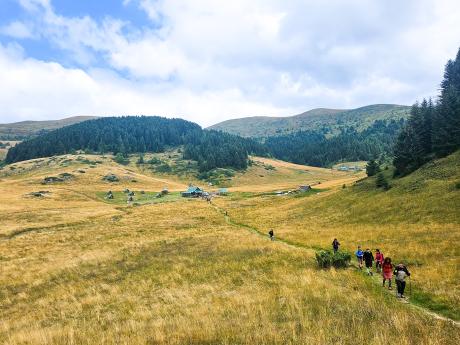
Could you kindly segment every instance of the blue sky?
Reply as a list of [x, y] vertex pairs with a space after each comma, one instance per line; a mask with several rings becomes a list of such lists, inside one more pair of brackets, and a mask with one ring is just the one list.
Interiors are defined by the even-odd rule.
[[453, 58], [460, 45], [460, 3], [455, 0], [384, 1], [364, 0], [289, 0], [235, 0], [231, 1], [207, 0], [0, 0], [0, 123], [34, 119], [54, 119], [77, 115], [108, 115], [143, 114], [185, 118], [205, 126], [230, 118], [259, 115], [288, 116], [318, 107], [350, 108], [377, 103], [411, 104], [424, 97], [436, 96], [444, 65], [449, 58]]

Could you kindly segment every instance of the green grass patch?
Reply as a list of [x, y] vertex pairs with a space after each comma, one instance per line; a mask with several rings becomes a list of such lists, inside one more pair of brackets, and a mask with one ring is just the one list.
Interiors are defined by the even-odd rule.
[[[141, 195], [140, 191], [134, 191], [135, 195], [133, 197], [133, 203], [142, 204], [153, 204], [167, 202], [172, 202], [177, 201], [183, 199], [180, 192], [172, 192], [162, 196], [160, 199], [156, 197], [160, 192], [145, 191], [145, 193]], [[128, 197], [127, 193], [119, 191], [113, 192], [114, 199], [106, 199], [107, 192], [96, 192], [97, 197], [109, 203], [114, 204], [120, 205], [127, 204]]]
[[[415, 304], [422, 307], [444, 316], [452, 319], [458, 321], [460, 320], [460, 310], [452, 305], [446, 302], [440, 300], [432, 295], [421, 291], [417, 289], [413, 289], [410, 297], [410, 301]], [[410, 295], [409, 281], [406, 287], [406, 294]]]

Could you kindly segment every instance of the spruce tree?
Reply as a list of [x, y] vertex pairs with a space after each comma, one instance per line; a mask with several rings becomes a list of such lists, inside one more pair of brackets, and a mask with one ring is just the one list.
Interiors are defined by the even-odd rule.
[[384, 190], [388, 190], [390, 187], [388, 183], [388, 182], [382, 172], [377, 174], [376, 183], [376, 187], [379, 188], [383, 188]]
[[373, 159], [369, 161], [366, 166], [366, 172], [369, 178], [370, 177], [376, 175], [378, 172], [379, 174], [380, 169], [378, 165], [374, 159]]

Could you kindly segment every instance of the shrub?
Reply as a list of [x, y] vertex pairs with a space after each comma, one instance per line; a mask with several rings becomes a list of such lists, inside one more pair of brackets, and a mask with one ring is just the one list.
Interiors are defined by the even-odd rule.
[[119, 153], [117, 153], [114, 159], [115, 162], [119, 164], [125, 165], [129, 164], [129, 159], [126, 158], [123, 154]]
[[320, 268], [328, 268], [332, 267], [339, 268], [347, 268], [351, 260], [351, 256], [348, 252], [339, 251], [335, 253], [327, 250], [321, 250], [316, 252], [316, 259], [318, 264]]

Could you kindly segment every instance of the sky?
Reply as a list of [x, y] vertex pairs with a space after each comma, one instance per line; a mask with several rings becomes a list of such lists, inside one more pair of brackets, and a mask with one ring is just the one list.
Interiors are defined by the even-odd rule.
[[460, 0], [322, 0], [35, 0], [0, 0], [0, 123], [28, 120], [47, 120], [79, 115], [113, 116], [126, 115], [156, 115], [182, 118], [207, 126], [227, 119], [258, 115], [289, 116], [315, 108], [354, 108], [375, 103], [410, 104], [425, 97], [437, 95], [445, 63], [455, 56], [460, 44]]

